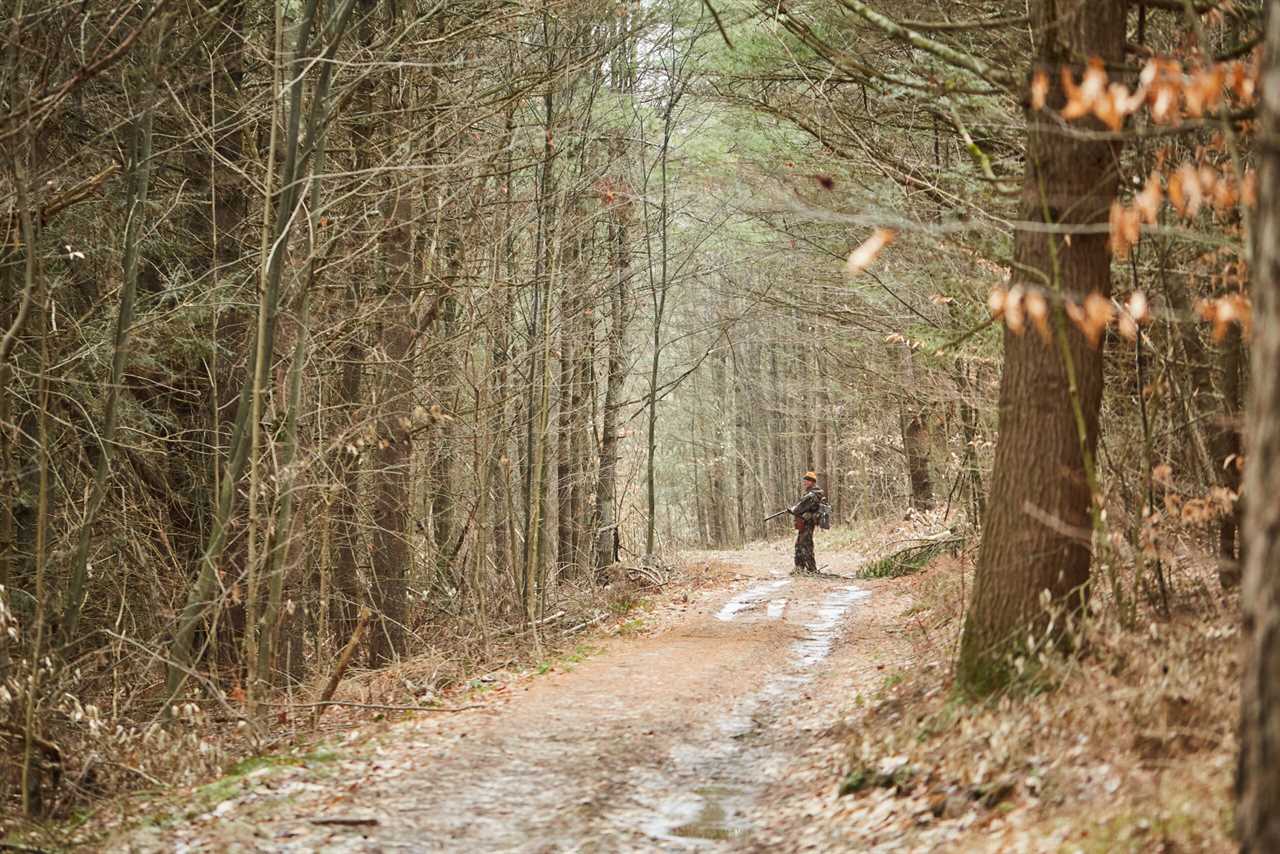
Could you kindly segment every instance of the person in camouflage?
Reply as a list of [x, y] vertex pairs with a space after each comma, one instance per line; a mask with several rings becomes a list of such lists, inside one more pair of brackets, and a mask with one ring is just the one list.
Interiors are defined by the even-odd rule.
[[818, 524], [819, 508], [825, 497], [823, 491], [817, 484], [816, 472], [810, 471], [804, 475], [802, 483], [803, 493], [801, 497], [788, 511], [795, 519], [794, 525], [797, 532], [794, 557], [795, 567], [792, 574], [818, 574], [814, 547], [814, 531]]

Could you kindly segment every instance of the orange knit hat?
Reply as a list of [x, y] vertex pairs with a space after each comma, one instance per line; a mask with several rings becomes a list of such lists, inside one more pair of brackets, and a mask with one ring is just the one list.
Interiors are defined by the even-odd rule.
[[815, 483], [817, 482], [817, 476], [815, 471], [809, 471], [804, 474], [803, 479], [811, 481]]

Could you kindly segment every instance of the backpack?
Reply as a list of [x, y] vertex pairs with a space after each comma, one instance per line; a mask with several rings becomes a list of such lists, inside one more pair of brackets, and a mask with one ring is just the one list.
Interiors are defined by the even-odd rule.
[[831, 525], [831, 514], [832, 510], [831, 506], [824, 497], [821, 501], [817, 510], [817, 519], [818, 527], [824, 530], [830, 529]]

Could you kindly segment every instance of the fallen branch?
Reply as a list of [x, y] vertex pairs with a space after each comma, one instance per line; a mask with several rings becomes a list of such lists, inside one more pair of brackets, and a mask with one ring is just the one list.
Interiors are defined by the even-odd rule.
[[315, 825], [336, 826], [377, 826], [381, 822], [376, 818], [368, 817], [346, 816], [335, 816], [331, 817], [323, 817], [313, 818], [309, 820], [311, 824]]
[[564, 631], [564, 635], [570, 635], [589, 627], [597, 624], [605, 619], [609, 615], [606, 613], [602, 613], [596, 617]]
[[350, 662], [355, 650], [358, 646], [367, 628], [371, 615], [371, 610], [367, 606], [361, 608], [355, 629], [340, 653], [327, 683], [321, 692], [317, 702], [309, 705], [314, 707], [311, 724], [312, 728], [316, 728], [320, 716], [328, 705], [335, 704], [331, 700]]
[[502, 637], [509, 634], [513, 637], [519, 637], [530, 632], [534, 629], [556, 621], [566, 616], [566, 612], [561, 610], [529, 626], [517, 630], [515, 627], [494, 634], [493, 637]]
[[477, 704], [449, 707], [438, 707], [414, 705], [400, 705], [363, 703], [351, 701], [326, 700], [309, 703], [277, 703], [264, 701], [260, 704], [276, 708], [309, 709], [315, 709], [317, 718], [320, 711], [325, 707], [330, 706], [347, 707], [373, 710], [448, 713], [460, 712], [471, 709], [483, 708], [482, 704]]

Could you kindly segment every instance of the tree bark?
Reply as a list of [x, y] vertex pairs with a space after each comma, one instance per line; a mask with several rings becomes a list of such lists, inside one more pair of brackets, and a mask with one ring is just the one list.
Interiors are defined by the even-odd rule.
[[610, 324], [606, 384], [599, 455], [600, 459], [596, 493], [594, 544], [594, 565], [597, 573], [615, 561], [618, 541], [615, 511], [616, 476], [619, 451], [619, 423], [622, 391], [626, 376], [625, 349], [628, 307], [628, 288], [631, 275], [631, 257], [625, 209], [615, 209], [610, 231], [613, 247], [614, 282], [609, 294]]
[[[1242, 374], [1245, 369], [1245, 348], [1239, 328], [1233, 325], [1224, 341], [1221, 355], [1222, 375], [1222, 407], [1213, 430], [1214, 462], [1223, 487], [1238, 493], [1241, 485], [1241, 472], [1238, 464], [1242, 448], [1242, 438], [1240, 430], [1241, 404], [1243, 399]], [[1219, 521], [1218, 574], [1221, 586], [1225, 589], [1235, 588], [1240, 582], [1240, 562], [1237, 552], [1240, 506], [1238, 501], [1232, 512], [1227, 514]]]
[[406, 574], [413, 560], [408, 538], [411, 501], [410, 467], [412, 444], [411, 428], [413, 384], [412, 356], [415, 333], [409, 313], [408, 285], [411, 276], [413, 203], [409, 187], [401, 186], [392, 191], [383, 241], [389, 293], [381, 340], [386, 361], [380, 399], [378, 426], [378, 471], [373, 499], [374, 530], [371, 536], [373, 547], [372, 585], [377, 618], [370, 640], [370, 659], [374, 666], [390, 662], [405, 652]]
[[[1056, 305], [1058, 349], [1048, 348], [1038, 336], [1004, 332], [1005, 363], [999, 398], [999, 431], [993, 470], [990, 506], [984, 522], [974, 587], [963, 634], [958, 677], [969, 692], [984, 693], [1003, 687], [1011, 675], [1011, 659], [1028, 633], [1046, 625], [1049, 617], [1040, 604], [1041, 591], [1048, 590], [1053, 603], [1075, 610], [1084, 604], [1091, 557], [1092, 458], [1096, 446], [1102, 386], [1102, 356], [1075, 327], [1070, 328]], [[1019, 220], [1074, 225], [1105, 223], [1117, 189], [1115, 144], [1065, 133], [1053, 111], [1028, 113], [1027, 161]], [[1064, 104], [1059, 69], [1070, 65], [1079, 77], [1081, 63], [1094, 56], [1112, 64], [1123, 60], [1126, 4], [1119, 1], [1043, 0], [1032, 8], [1038, 51], [1036, 64], [1052, 82], [1050, 108]], [[1069, 240], [1026, 228], [1015, 235], [1013, 284], [1029, 288], [1049, 287], [1077, 303], [1091, 292], [1110, 294], [1110, 259], [1105, 234], [1074, 233]]]
[[912, 393], [916, 386], [913, 358], [909, 346], [904, 343], [899, 346], [901, 355], [902, 375], [906, 400], [901, 404], [900, 415], [901, 431], [910, 487], [910, 506], [912, 510], [922, 511], [931, 509], [934, 505], [933, 490], [928, 464], [928, 434], [920, 406], [914, 399]]
[[1267, 5], [1266, 44], [1261, 80], [1262, 108], [1258, 138], [1259, 207], [1254, 230], [1254, 336], [1252, 342], [1252, 392], [1248, 410], [1249, 442], [1246, 471], [1245, 552], [1242, 602], [1244, 610], [1241, 740], [1237, 782], [1237, 820], [1241, 851], [1250, 854], [1280, 851], [1280, 745], [1280, 500], [1280, 388], [1280, 217], [1280, 0], [1270, 0]]

